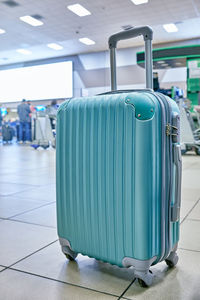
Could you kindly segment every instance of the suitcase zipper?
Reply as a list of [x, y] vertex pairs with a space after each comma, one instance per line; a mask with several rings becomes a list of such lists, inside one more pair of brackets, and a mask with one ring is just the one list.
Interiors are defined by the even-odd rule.
[[[152, 91], [146, 90], [146, 92], [152, 95], [157, 98], [160, 104], [162, 112], [162, 127], [163, 125], [162, 134], [162, 138], [163, 150], [164, 148], [162, 159], [164, 168], [165, 168], [163, 173], [164, 183], [163, 187], [167, 186], [166, 185], [166, 169], [168, 169], [168, 174], [170, 174], [169, 178], [169, 186], [168, 191], [164, 190], [164, 199], [162, 203], [162, 210], [163, 216], [162, 214], [161, 219], [165, 221], [163, 225], [164, 231], [163, 229], [164, 236], [165, 237], [161, 236], [162, 243], [161, 255], [159, 261], [163, 261], [169, 254], [171, 250], [171, 246], [170, 243], [171, 239], [170, 224], [170, 213], [171, 199], [170, 194], [171, 196], [172, 180], [172, 167], [171, 169], [172, 161], [172, 155], [170, 150], [172, 146], [171, 143], [171, 139], [166, 139], [166, 135], [170, 137], [171, 133], [171, 108], [168, 102], [163, 94], [159, 93], [155, 93]], [[167, 208], [168, 214], [165, 214], [166, 209], [166, 205], [167, 203]], [[168, 165], [166, 167], [166, 161], [168, 161]], [[164, 118], [166, 115], [166, 121]], [[169, 159], [166, 159], [168, 155]], [[166, 226], [167, 223], [167, 228]]]
[[167, 138], [166, 139], [166, 155], [167, 155], [169, 159], [167, 159], [168, 163], [167, 169], [168, 169], [169, 182], [168, 195], [167, 197], [168, 201], [166, 201], [168, 205], [168, 214], [166, 219], [168, 226], [167, 225], [168, 230], [167, 235], [168, 235], [168, 239], [166, 241], [167, 246], [165, 248], [165, 253], [162, 259], [163, 260], [169, 256], [171, 249], [171, 234], [170, 225], [171, 217], [170, 219], [171, 207], [171, 200], [172, 180], [173, 176], [172, 171], [172, 160], [173, 162], [172, 155], [172, 142], [171, 138], [172, 134], [173, 136], [177, 134], [177, 130], [179, 129], [172, 125], [172, 112], [169, 103], [164, 95], [160, 93], [158, 93], [162, 100], [164, 104], [166, 111], [167, 120], [166, 129], [166, 134]]
[[[171, 177], [172, 179], [172, 174], [171, 165], [172, 159], [170, 153], [170, 142], [168, 147], [167, 143], [168, 139], [166, 139], [166, 126], [169, 125], [168, 128], [171, 127], [170, 121], [171, 117], [171, 110], [169, 104], [166, 99], [165, 96], [160, 93], [155, 93], [150, 89], [146, 89], [145, 92], [146, 92], [156, 97], [160, 104], [161, 109], [162, 113], [162, 143], [164, 151], [162, 153], [162, 160], [164, 168], [162, 172], [162, 178], [164, 178], [164, 184], [162, 184], [164, 190], [163, 195], [164, 193], [162, 204], [162, 211], [161, 220], [165, 220], [163, 223], [163, 227], [161, 235], [161, 253], [160, 257], [158, 261], [162, 261], [169, 255], [170, 251], [170, 225], [169, 215], [170, 211], [170, 194], [172, 182]], [[166, 168], [169, 170], [170, 178], [169, 188], [167, 192], [165, 189], [166, 183]], [[135, 90], [131, 92], [143, 92], [145, 91], [143, 90]], [[166, 211], [166, 202], [167, 204], [168, 213], [167, 216], [164, 212]], [[169, 162], [167, 168], [166, 165], [166, 161], [170, 161]], [[166, 158], [167, 154], [169, 156], [168, 160]], [[167, 231], [166, 228], [166, 223], [167, 225]], [[165, 117], [166, 115], [166, 119], [165, 121]], [[168, 236], [168, 238], [165, 237]], [[171, 128], [170, 131], [171, 133]]]

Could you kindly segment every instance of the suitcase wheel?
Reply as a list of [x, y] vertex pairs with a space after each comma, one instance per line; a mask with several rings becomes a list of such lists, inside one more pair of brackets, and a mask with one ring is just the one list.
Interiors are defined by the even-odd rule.
[[171, 252], [169, 256], [165, 261], [166, 263], [169, 267], [169, 268], [173, 268], [178, 262], [179, 258], [176, 252]]
[[143, 278], [138, 278], [138, 282], [141, 287], [146, 288], [152, 285], [153, 281], [154, 275], [153, 275], [151, 270], [149, 270], [149, 273], [145, 274]]
[[186, 154], [187, 150], [183, 149], [181, 149], [181, 153], [182, 155]]
[[195, 151], [196, 155], [200, 155], [200, 148], [195, 148]]
[[140, 286], [144, 288], [148, 287], [148, 286], [142, 279], [138, 278], [138, 282]]
[[62, 246], [61, 249], [62, 247], [62, 251], [68, 260], [69, 259], [70, 261], [74, 261], [78, 254], [79, 253], [77, 253], [72, 250], [67, 246]]
[[39, 146], [40, 145], [32, 144], [31, 145], [36, 151], [37, 149]]
[[49, 146], [42, 146], [42, 147], [45, 151]]
[[68, 254], [65, 254], [66, 258], [70, 260], [70, 261], [74, 261], [76, 259], [74, 258]]

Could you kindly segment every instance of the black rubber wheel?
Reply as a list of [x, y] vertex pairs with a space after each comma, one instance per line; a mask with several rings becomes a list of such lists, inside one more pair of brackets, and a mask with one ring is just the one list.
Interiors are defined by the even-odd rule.
[[169, 268], [173, 268], [175, 266], [174, 263], [168, 260], [165, 260], [166, 263]]
[[181, 153], [182, 155], [186, 154], [187, 150], [183, 150], [182, 148]]
[[68, 254], [65, 254], [66, 258], [70, 260], [70, 261], [74, 261], [75, 259]]
[[195, 153], [198, 155], [200, 155], [200, 148], [195, 148]]
[[138, 282], [141, 287], [146, 288], [149, 286], [142, 280], [143, 279], [138, 278]]

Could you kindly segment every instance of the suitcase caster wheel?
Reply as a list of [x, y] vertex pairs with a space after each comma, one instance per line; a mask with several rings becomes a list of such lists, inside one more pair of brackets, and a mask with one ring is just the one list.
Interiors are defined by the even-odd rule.
[[68, 260], [69, 259], [70, 261], [74, 261], [76, 258], [78, 254], [79, 253], [77, 253], [73, 251], [67, 246], [62, 246], [62, 251]]
[[182, 155], [186, 154], [187, 150], [182, 149], [181, 152]]
[[66, 258], [71, 261], [74, 261], [76, 259], [74, 258], [68, 254], [65, 254]]
[[200, 155], [200, 148], [195, 148], [195, 151], [196, 155]]
[[140, 286], [141, 287], [146, 288], [149, 286], [147, 285], [146, 284], [142, 279], [138, 278], [138, 282]]
[[146, 288], [152, 285], [154, 276], [152, 273], [152, 271], [149, 271], [149, 273], [144, 275], [143, 278], [138, 278], [138, 282], [141, 287]]
[[33, 144], [31, 145], [36, 151], [37, 149], [39, 146], [40, 145], [35, 145]]
[[168, 266], [170, 267], [168, 268], [173, 268], [178, 262], [179, 258], [176, 252], [171, 252], [171, 253], [167, 259], [165, 261]]

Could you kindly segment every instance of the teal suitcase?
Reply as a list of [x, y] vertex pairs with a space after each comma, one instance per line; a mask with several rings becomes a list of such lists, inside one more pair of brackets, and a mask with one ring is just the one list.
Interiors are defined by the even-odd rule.
[[[142, 286], [148, 286], [152, 284], [153, 276], [149, 267], [164, 260], [171, 267], [177, 264], [178, 258], [176, 251], [179, 238], [179, 223], [181, 191], [181, 155], [179, 141], [179, 111], [175, 102], [162, 94], [153, 92], [152, 87], [152, 52], [151, 47], [152, 31], [149, 27], [145, 26], [118, 33], [112, 36], [109, 40], [111, 59], [111, 70], [112, 92], [92, 97], [77, 98], [68, 100], [61, 105], [57, 117], [56, 182], [57, 188], [57, 216], [58, 234], [63, 253], [71, 260], [75, 259], [78, 253], [122, 267], [133, 267], [135, 276]], [[115, 49], [118, 40], [134, 37], [142, 34], [145, 40], [146, 70], [146, 79], [147, 89], [132, 91], [116, 91], [116, 72]]]

